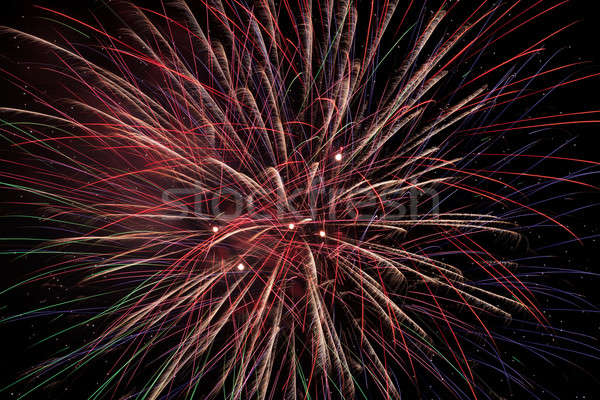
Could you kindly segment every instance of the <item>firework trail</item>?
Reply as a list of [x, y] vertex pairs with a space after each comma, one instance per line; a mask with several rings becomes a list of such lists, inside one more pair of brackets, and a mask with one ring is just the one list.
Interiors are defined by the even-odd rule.
[[[105, 29], [100, 21], [85, 22], [51, 9], [41, 9], [77, 35], [94, 38], [94, 45], [81, 45], [67, 34], [58, 41], [3, 27], [4, 36], [43, 52], [54, 61], [41, 66], [62, 89], [55, 98], [4, 70], [5, 77], [33, 97], [41, 110], [2, 108], [2, 133], [9, 145], [23, 153], [21, 161], [2, 161], [11, 168], [0, 173], [4, 188], [26, 192], [36, 198], [44, 220], [63, 230], [61, 236], [28, 250], [27, 254], [63, 255], [18, 285], [32, 285], [67, 275], [85, 276], [90, 296], [39, 309], [6, 320], [47, 314], [104, 296], [112, 302], [61, 333], [92, 323], [104, 327], [94, 340], [64, 352], [26, 373], [17, 383], [32, 382], [23, 397], [105, 356], [116, 357], [106, 377], [91, 392], [90, 399], [123, 395], [151, 399], [181, 397], [244, 399], [367, 398], [401, 398], [404, 379], [424, 394], [432, 381], [439, 392], [458, 398], [497, 398], [481, 369], [493, 371], [535, 398], [537, 388], [523, 371], [503, 360], [500, 348], [518, 343], [497, 327], [519, 318], [540, 331], [552, 330], [536, 299], [547, 289], [529, 286], [509, 260], [488, 243], [521, 244], [519, 212], [553, 225], [575, 240], [578, 236], [554, 216], [526, 199], [530, 189], [514, 182], [537, 178], [542, 184], [566, 183], [596, 190], [576, 174], [558, 178], [506, 167], [512, 159], [539, 161], [525, 149], [509, 154], [491, 153], [492, 145], [503, 137], [524, 131], [595, 122], [596, 111], [530, 117], [527, 111], [512, 120], [506, 110], [516, 103], [530, 112], [540, 95], [594, 75], [559, 80], [577, 64], [523, 68], [543, 51], [545, 43], [570, 25], [529, 38], [509, 57], [480, 64], [493, 46], [566, 2], [474, 4], [465, 18], [454, 18], [459, 2], [444, 2], [437, 9], [395, 0], [366, 4], [364, 9], [349, 1], [294, 2], [206, 0], [195, 6], [175, 0], [158, 11], [127, 3], [115, 7], [123, 26], [115, 30]], [[558, 76], [550, 87], [535, 86], [541, 76]], [[148, 375], [145, 384], [129, 390], [136, 375]], [[594, 168], [597, 163], [565, 159], [579, 167]], [[530, 346], [542, 359], [554, 351]]]

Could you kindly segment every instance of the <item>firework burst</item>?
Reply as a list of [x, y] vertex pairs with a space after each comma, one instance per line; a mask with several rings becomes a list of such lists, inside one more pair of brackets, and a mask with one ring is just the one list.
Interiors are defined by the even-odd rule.
[[[547, 66], [530, 73], [524, 66], [543, 51], [544, 43], [567, 27], [542, 34], [492, 65], [478, 63], [496, 43], [561, 5], [481, 4], [460, 20], [453, 18], [457, 1], [432, 9], [392, 0], [368, 5], [364, 10], [347, 1], [297, 2], [209, 0], [196, 10], [184, 1], [175, 1], [158, 11], [127, 3], [116, 8], [123, 27], [112, 30], [46, 8], [42, 11], [81, 35], [95, 38], [93, 46], [63, 37], [61, 43], [5, 27], [4, 35], [44, 52], [55, 61], [41, 68], [59, 79], [59, 102], [6, 71], [6, 77], [33, 97], [44, 110], [4, 109], [2, 133], [24, 157], [11, 168], [28, 168], [27, 174], [3, 172], [4, 186], [41, 198], [43, 219], [62, 229], [63, 235], [27, 252], [66, 255], [21, 284], [32, 284], [70, 274], [85, 274], [91, 296], [105, 296], [113, 303], [79, 324], [97, 323], [104, 328], [94, 340], [42, 363], [21, 379], [38, 379], [26, 394], [111, 353], [118, 356], [105, 380], [92, 390], [92, 399], [124, 393], [150, 399], [170, 397], [281, 398], [401, 398], [403, 378], [425, 392], [423, 382], [436, 381], [439, 388], [459, 398], [489, 398], [488, 384], [481, 376], [481, 368], [499, 371], [511, 383], [533, 391], [528, 378], [503, 361], [499, 349], [511, 339], [493, 328], [517, 317], [550, 329], [533, 290], [516, 274], [514, 263], [493, 250], [499, 240], [518, 247], [522, 229], [510, 210], [533, 215], [578, 238], [555, 217], [527, 202], [527, 194], [504, 178], [514, 175], [595, 188], [572, 177], [561, 178], [505, 169], [508, 161], [528, 154], [491, 154], [488, 149], [507, 132], [593, 122], [593, 112], [505, 119], [506, 108], [571, 82], [565, 80], [539, 89], [534, 84], [540, 76], [560, 73], [573, 65]], [[141, 373], [150, 377], [132, 392], [130, 382]]]

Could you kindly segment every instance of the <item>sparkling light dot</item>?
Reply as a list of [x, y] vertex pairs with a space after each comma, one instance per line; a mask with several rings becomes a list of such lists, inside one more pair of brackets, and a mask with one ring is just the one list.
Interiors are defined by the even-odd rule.
[[335, 158], [336, 161], [341, 161], [342, 159], [342, 155], [341, 153], [337, 153], [334, 158]]
[[220, 230], [219, 229], [217, 226], [213, 226], [212, 229], [213, 232], [216, 233]]
[[326, 232], [323, 230], [322, 229], [319, 233], [320, 237], [324, 237], [326, 236]]
[[291, 230], [295, 228], [295, 224], [291, 223], [288, 225], [289, 230], [290, 229]]
[[237, 265], [237, 269], [241, 271], [245, 269], [245, 268], [244, 264], [241, 263]]

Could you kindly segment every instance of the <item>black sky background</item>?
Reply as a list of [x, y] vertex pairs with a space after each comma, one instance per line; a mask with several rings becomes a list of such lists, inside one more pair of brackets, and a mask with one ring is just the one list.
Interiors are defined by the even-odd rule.
[[[502, 46], [520, 48], [524, 36], [548, 33], [571, 21], [581, 21], [576, 25], [549, 42], [548, 48], [564, 48], [563, 59], [573, 61], [584, 60], [590, 63], [577, 69], [584, 73], [600, 72], [600, 20], [594, 6], [597, 1], [575, 0], [543, 19], [543, 24], [536, 24], [513, 35]], [[55, 327], [49, 328], [43, 323], [29, 320], [0, 326], [0, 362], [4, 371], [0, 376], [0, 386], [10, 383], [29, 367], [38, 363], [50, 354], [53, 345], [40, 348], [29, 346], [38, 339], [55, 331]], [[600, 363], [574, 354], [571, 359], [581, 367], [577, 368], [564, 364], [549, 365], [541, 362], [530, 365], [536, 380], [549, 388], [561, 399], [600, 399]], [[4, 0], [0, 8], [0, 24], [26, 30], [37, 29], [47, 22], [38, 18], [44, 12], [34, 8], [33, 4], [44, 5], [90, 21], [92, 14], [107, 15], [101, 0], [37, 0]], [[592, 79], [563, 89], [552, 95], [534, 114], [541, 115], [562, 111], [567, 112], [600, 109], [600, 79]], [[546, 145], [548, 149], [560, 144], [565, 137], [577, 137], [576, 142], [560, 154], [575, 158], [599, 161], [600, 125], [569, 126], [562, 137], [548, 137]], [[559, 247], [559, 264], [582, 271], [600, 273], [598, 240], [590, 239], [581, 244], [574, 243]], [[52, 294], [35, 292], [41, 290], [52, 292], [54, 288], [30, 286], [27, 290], [0, 296], [0, 316], [4, 317], [33, 307], [52, 298]], [[99, 380], [86, 375], [75, 382], [70, 379], [58, 381], [32, 398], [64, 399], [81, 399]], [[595, 313], [557, 312], [551, 316], [555, 325], [581, 332], [596, 338], [600, 337], [600, 320]], [[600, 304], [600, 280], [583, 274], [567, 278], [548, 278], [556, 286], [566, 288], [584, 295], [589, 302], [595, 305]], [[599, 208], [595, 207], [560, 219], [581, 236], [600, 235]], [[31, 264], [40, 260], [15, 260], [13, 256], [5, 255], [0, 257], [0, 267], [4, 270], [0, 278], [0, 289], [15, 283], [33, 268]], [[27, 102], [0, 75], [0, 106], [20, 107]], [[75, 345], [93, 337], [96, 327], [84, 327], [69, 335], [68, 339], [57, 340], [55, 346]], [[557, 202], [556, 210], [575, 208], [579, 205], [597, 203], [600, 198], [597, 193], [588, 193], [578, 196], [574, 203]], [[539, 236], [533, 230], [529, 239], [531, 248], [567, 239], [561, 233], [552, 233]], [[16, 63], [16, 53], [0, 35], [0, 68]], [[12, 237], [23, 228], [16, 225], [14, 221], [6, 220], [0, 224], [3, 236]], [[13, 194], [0, 193], [0, 214], [9, 214]], [[545, 172], [549, 175], [563, 176], [567, 173], [561, 164], [551, 164]], [[22, 388], [0, 394], [0, 398], [14, 399], [22, 392]], [[600, 185], [600, 179], [591, 177], [586, 182]], [[145, 2], [150, 8], [158, 6], [158, 1]]]

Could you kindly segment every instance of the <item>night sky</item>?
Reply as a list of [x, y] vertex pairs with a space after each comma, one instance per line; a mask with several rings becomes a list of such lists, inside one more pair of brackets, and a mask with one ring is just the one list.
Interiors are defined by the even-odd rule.
[[[546, 315], [554, 327], [587, 335], [584, 342], [598, 350], [600, 333], [600, 278], [593, 275], [599, 273], [598, 252], [600, 240], [599, 191], [564, 185], [551, 189], [565, 194], [542, 206], [550, 215], [559, 215], [570, 210], [583, 209], [560, 217], [560, 221], [583, 238], [582, 243], [572, 241], [561, 245], [553, 245], [570, 240], [568, 235], [553, 227], [539, 226], [523, 231], [526, 240], [517, 246], [498, 251], [514, 252], [524, 257], [538, 257], [537, 265], [577, 272], [547, 275], [543, 280], [548, 285], [578, 294], [589, 303], [586, 311], [563, 310], [565, 303], [550, 299], [544, 300], [542, 307], [550, 309]], [[573, 71], [579, 76], [600, 71], [600, 23], [592, 1], [580, 0], [568, 4], [515, 34], [496, 49], [498, 54], [509, 54], [511, 49], [522, 48], [523, 38], [548, 33], [572, 21], [580, 21], [547, 43], [548, 52], [540, 57], [540, 63], [556, 50], [555, 65], [587, 60]], [[81, 326], [67, 334], [34, 346], [36, 342], [79, 320], [78, 316], [66, 313], [59, 317], [26, 319], [0, 324], [1, 386], [10, 384], [30, 368], [51, 357], [59, 349], [83, 344], [102, 331], [99, 326]], [[549, 364], [528, 355], [506, 349], [504, 355], [526, 365], [525, 369], [534, 380], [546, 387], [560, 399], [600, 399], [600, 362], [574, 353], [563, 353], [568, 361]], [[534, 153], [547, 154], [560, 146], [560, 156], [599, 162], [600, 124], [586, 124], [530, 134], [526, 132], [515, 133], [497, 146], [497, 151], [510, 152], [532, 141], [538, 141]], [[44, 5], [90, 21], [95, 14], [110, 28], [112, 15], [101, 0], [56, 1], [4, 0], [0, 9], [0, 24], [25, 30], [52, 35], [58, 25], [40, 17], [47, 15], [41, 10], [34, 8], [33, 4]], [[24, 49], [4, 33], [0, 38], [0, 95], [0, 106], [36, 109], [29, 97], [2, 78], [6, 72], [15, 73], [27, 80], [32, 79], [51, 93], [59, 90], [59, 82], [52, 80], [44, 82], [30, 61], [44, 55], [40, 49]], [[55, 279], [23, 287], [0, 295], [0, 319], [48, 304], [87, 294], [85, 286], [75, 277]], [[552, 93], [532, 114], [537, 115], [600, 109], [600, 79], [596, 78], [573, 84]], [[117, 355], [112, 355], [64, 379], [58, 379], [30, 397], [44, 399], [84, 399], [102, 379], [106, 369]], [[0, 229], [3, 237], [34, 237], [52, 234], [33, 220], [26, 224], [14, 215], [33, 212], [31, 208], [17, 203], [30, 201], [14, 191], [2, 190], [0, 194]], [[26, 248], [28, 242], [0, 241], [2, 275], [0, 290], [30, 277], [32, 272], [42, 267], [46, 260], [42, 257], [16, 257], [11, 251]], [[565, 176], [574, 165], [550, 162], [535, 171], [554, 176]], [[0, 398], [15, 399], [27, 390], [29, 384], [25, 382], [1, 394]], [[0, 147], [0, 159], [18, 160], [20, 156], [3, 141]], [[600, 177], [592, 174], [584, 179], [588, 184], [600, 186]], [[532, 201], [552, 197], [550, 192], [534, 194]], [[543, 343], [552, 346], [552, 335], [544, 333]], [[161, 7], [158, 1], [142, 2], [150, 8]], [[416, 398], [417, 394], [406, 388], [406, 399]], [[512, 398], [525, 400], [524, 394], [516, 392]], [[121, 393], [113, 398], [126, 398], [127, 393]], [[554, 398], [541, 393], [536, 393], [542, 398]], [[520, 333], [515, 331], [514, 339], [519, 340]], [[480, 60], [483, 65], [490, 60]], [[503, 394], [499, 398], [511, 398]]]

